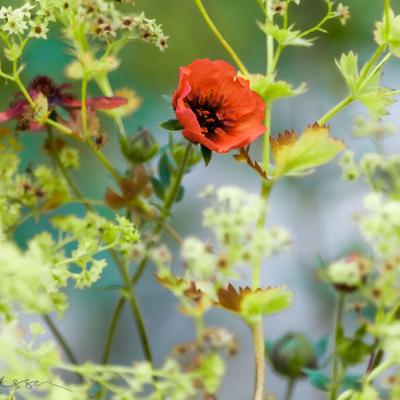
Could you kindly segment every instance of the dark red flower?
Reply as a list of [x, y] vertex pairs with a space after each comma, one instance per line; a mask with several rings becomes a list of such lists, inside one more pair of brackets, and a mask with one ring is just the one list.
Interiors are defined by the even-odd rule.
[[[62, 118], [57, 113], [57, 107], [60, 107], [67, 111], [71, 119], [76, 119], [81, 107], [81, 101], [77, 100], [71, 93], [65, 91], [70, 88], [70, 84], [56, 84], [53, 80], [46, 76], [38, 76], [31, 81], [28, 87], [28, 93], [34, 101], [40, 93], [45, 96], [48, 103], [49, 111], [53, 113], [52, 119]], [[28, 101], [22, 97], [22, 93], [17, 93], [15, 101], [11, 103], [9, 108], [3, 112], [0, 112], [0, 123], [15, 119], [18, 121], [18, 129], [23, 130], [40, 131], [44, 129], [44, 126], [34, 120], [34, 113]], [[98, 110], [107, 110], [119, 107], [127, 103], [126, 99], [118, 96], [110, 97], [99, 96], [101, 97], [90, 98], [86, 100], [89, 115]]]
[[264, 120], [265, 114], [265, 104], [259, 95], [250, 89], [249, 81], [236, 75], [235, 68], [223, 61], [212, 61], [208, 59], [197, 60], [185, 67], [181, 67], [179, 73], [179, 85], [173, 96], [172, 104], [177, 118], [183, 127], [183, 135], [189, 140], [195, 143], [199, 143], [211, 150], [220, 153], [224, 153], [237, 148], [241, 148], [249, 144], [265, 132]]

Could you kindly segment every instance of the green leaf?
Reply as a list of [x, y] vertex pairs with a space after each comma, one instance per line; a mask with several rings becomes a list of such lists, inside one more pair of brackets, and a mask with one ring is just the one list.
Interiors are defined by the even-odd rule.
[[350, 90], [351, 93], [354, 94], [359, 80], [358, 59], [358, 55], [351, 51], [347, 54], [342, 54], [340, 60], [335, 61]]
[[361, 388], [362, 375], [354, 374], [348, 374], [341, 380], [341, 385], [344, 390], [350, 390], [348, 389], [356, 390], [360, 390]]
[[375, 40], [379, 45], [388, 44], [390, 52], [396, 57], [400, 57], [400, 15], [395, 16], [395, 15], [392, 9], [390, 9], [389, 14], [389, 31], [387, 31], [387, 22], [386, 15], [384, 15], [383, 20], [376, 23], [376, 28], [374, 32], [374, 36]]
[[376, 89], [357, 96], [357, 98], [367, 109], [372, 118], [379, 119], [384, 116], [389, 114], [388, 107], [392, 105], [396, 101], [390, 95], [391, 90], [387, 88], [380, 87]]
[[175, 199], [175, 203], [177, 203], [181, 201], [183, 199], [185, 191], [183, 186], [179, 186], [181, 187], [179, 188]]
[[201, 154], [203, 158], [205, 164], [207, 167], [210, 161], [211, 161], [212, 155], [212, 151], [206, 147], [202, 145], [201, 146]]
[[164, 153], [161, 157], [159, 161], [159, 165], [158, 166], [160, 179], [163, 185], [167, 187], [169, 185], [171, 176], [171, 166], [170, 162], [166, 153]]
[[274, 81], [274, 78], [266, 77], [262, 75], [252, 75], [250, 79], [251, 84], [251, 88], [261, 96], [264, 100], [267, 103], [281, 98], [297, 96], [303, 93], [307, 90], [307, 85], [303, 82], [298, 88], [294, 88], [290, 83], [283, 81]]
[[170, 119], [160, 124], [160, 127], [169, 131], [180, 131], [184, 128], [183, 127], [180, 122], [176, 119]]
[[247, 293], [243, 298], [241, 302], [241, 310], [240, 312], [243, 317], [249, 321], [256, 320], [262, 316], [266, 316], [284, 311], [292, 305], [293, 295], [286, 287], [276, 287], [272, 288], [268, 288]]
[[326, 391], [329, 385], [329, 379], [327, 375], [323, 372], [322, 371], [305, 368], [303, 370], [304, 372], [307, 376], [311, 385], [320, 390], [325, 391]]
[[153, 187], [154, 191], [156, 195], [159, 199], [164, 200], [165, 192], [165, 188], [163, 184], [156, 178], [152, 176], [151, 180]]
[[264, 24], [259, 24], [260, 28], [265, 34], [273, 37], [281, 47], [292, 46], [300, 46], [309, 47], [313, 45], [313, 41], [312, 40], [301, 37], [301, 32], [297, 30], [293, 30], [293, 25], [285, 29], [280, 27], [269, 20]]
[[329, 136], [329, 127], [316, 125], [306, 127], [302, 135], [298, 136], [294, 131], [287, 131], [276, 138], [271, 138], [271, 143], [272, 151], [276, 166], [274, 174], [274, 178], [278, 178], [287, 175], [297, 175], [304, 172], [327, 163], [333, 159], [345, 146], [341, 140], [335, 139]]
[[274, 344], [274, 342], [269, 340], [265, 340], [264, 344], [265, 350], [265, 355], [267, 358], [271, 356]]
[[314, 344], [314, 349], [318, 358], [322, 358], [326, 352], [326, 351], [328, 347], [329, 340], [329, 336], [327, 335], [325, 335], [318, 339], [319, 340], [315, 343]]

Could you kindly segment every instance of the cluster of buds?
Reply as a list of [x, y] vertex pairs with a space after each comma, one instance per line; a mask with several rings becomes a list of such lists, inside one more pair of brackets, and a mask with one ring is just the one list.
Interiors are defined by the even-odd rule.
[[[164, 33], [161, 26], [157, 24], [155, 20], [146, 18], [144, 14], [125, 14], [116, 7], [119, 2], [103, 0], [80, 0], [76, 2], [66, 1], [63, 8], [64, 13], [77, 16], [87, 33], [93, 37], [108, 40], [111, 38], [120, 39], [138, 39], [155, 44], [160, 50], [164, 50], [167, 46], [167, 37]], [[61, 18], [68, 26], [72, 18], [65, 19], [65, 14]], [[70, 26], [67, 30], [75, 28]]]

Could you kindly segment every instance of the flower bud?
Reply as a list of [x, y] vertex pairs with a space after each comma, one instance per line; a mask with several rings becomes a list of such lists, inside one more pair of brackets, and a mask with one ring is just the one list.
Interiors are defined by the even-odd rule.
[[157, 154], [159, 147], [157, 143], [150, 132], [146, 129], [141, 129], [138, 133], [127, 141], [122, 143], [122, 150], [124, 155], [128, 160], [134, 164], [142, 164], [150, 160]]
[[370, 269], [371, 265], [369, 260], [356, 254], [354, 254], [336, 261], [328, 266], [327, 277], [330, 283], [334, 286], [336, 290], [346, 293], [356, 291], [365, 281]]
[[301, 333], [297, 332], [290, 332], [279, 339], [272, 345], [270, 355], [271, 362], [275, 370], [282, 375], [292, 379], [297, 379], [304, 376], [303, 369], [306, 368], [316, 368], [317, 364], [317, 358], [316, 353], [312, 344], [308, 337]]

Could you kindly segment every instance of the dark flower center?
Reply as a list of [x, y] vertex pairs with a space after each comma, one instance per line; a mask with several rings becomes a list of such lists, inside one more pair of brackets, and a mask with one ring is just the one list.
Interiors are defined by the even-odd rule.
[[53, 81], [53, 80], [46, 76], [36, 76], [31, 82], [29, 86], [29, 89], [39, 93], [39, 92], [43, 94], [46, 98], [51, 99], [60, 96], [60, 91], [58, 87]]
[[203, 94], [197, 95], [190, 93], [186, 99], [186, 103], [195, 114], [201, 129], [201, 132], [207, 137], [215, 133], [220, 134], [226, 134], [227, 129], [233, 126], [233, 123], [227, 119], [223, 111], [223, 95], [220, 99], [215, 99], [211, 90], [207, 97]]

